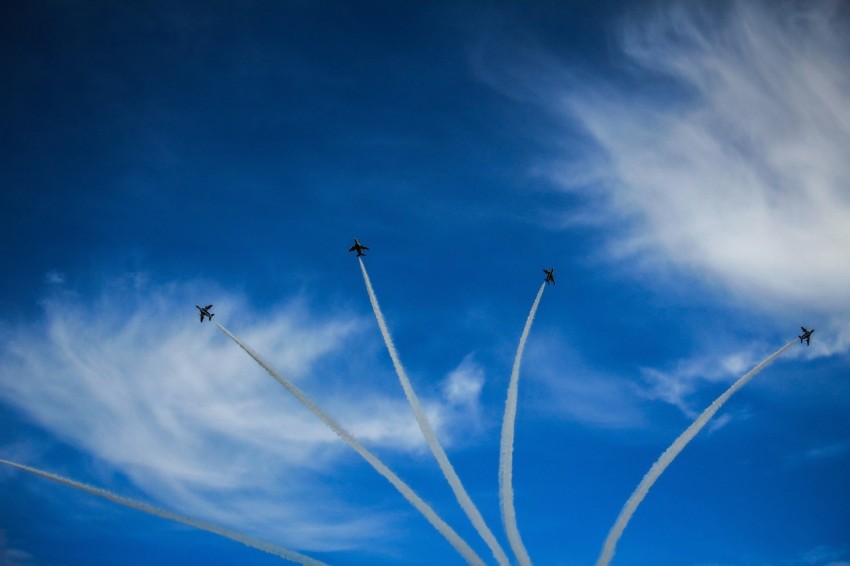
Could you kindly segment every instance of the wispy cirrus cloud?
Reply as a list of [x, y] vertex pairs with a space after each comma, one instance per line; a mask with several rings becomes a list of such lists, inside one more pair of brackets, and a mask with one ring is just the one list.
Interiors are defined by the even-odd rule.
[[[188, 515], [262, 535], [300, 549], [332, 550], [360, 546], [370, 538], [393, 530], [391, 511], [363, 517], [320, 482], [322, 477], [346, 461], [349, 453], [335, 435], [303, 408], [209, 324], [199, 325], [193, 298], [215, 295], [216, 311], [239, 327], [242, 337], [306, 390], [318, 392], [323, 406], [347, 425], [364, 443], [393, 450], [421, 452], [425, 444], [403, 398], [371, 388], [369, 380], [346, 375], [318, 378], [339, 365], [367, 322], [351, 314], [316, 316], [305, 301], [295, 300], [260, 313], [238, 295], [197, 285], [155, 285], [137, 276], [112, 284], [88, 301], [60, 286], [44, 302], [44, 316], [35, 322], [7, 325], [0, 341], [0, 399], [40, 427], [99, 462], [103, 468], [125, 476], [148, 497]], [[464, 414], [475, 420], [477, 396], [464, 406], [445, 398], [426, 399], [425, 407], [435, 427], [451, 437], [450, 429]], [[342, 391], [340, 381], [359, 390], [354, 404], [350, 391]]]
[[693, 407], [688, 398], [706, 383], [728, 382], [744, 374], [758, 362], [760, 352], [762, 358], [766, 355], [764, 346], [750, 346], [732, 353], [724, 353], [716, 352], [692, 358], [680, 360], [667, 369], [649, 368], [642, 368], [640, 372], [643, 384], [638, 390], [643, 397], [662, 401], [678, 407], [688, 418], [696, 418], [703, 407]]
[[[792, 321], [819, 328], [811, 347], [792, 355], [814, 357], [850, 351], [850, 170], [850, 73], [846, 72], [850, 54], [850, 13], [842, 3], [756, 2], [735, 1], [720, 3], [661, 3], [648, 10], [636, 6], [616, 27], [614, 74], [589, 73], [530, 40], [507, 53], [495, 43], [476, 53], [473, 65], [484, 80], [509, 96], [547, 109], [556, 127], [539, 128], [550, 149], [534, 169], [572, 197], [560, 212], [545, 212], [551, 227], [597, 226], [607, 234], [602, 248], [607, 260], [628, 267], [634, 275], [665, 291], [712, 293], [723, 304], [731, 298], [743, 309]], [[732, 381], [763, 353], [761, 346], [733, 352], [707, 345], [709, 351], [665, 369], [643, 369], [641, 395], [671, 403], [692, 416], [687, 397], [704, 381]]]
[[[850, 46], [845, 30], [850, 16], [837, 4], [734, 2], [718, 6], [703, 4], [672, 4], [652, 14], [624, 20], [621, 38], [623, 54], [638, 88], [628, 88], [593, 79], [579, 86], [565, 85], [554, 103], [564, 116], [584, 130], [594, 143], [594, 151], [583, 156], [590, 167], [573, 162], [552, 176], [559, 184], [594, 199], [618, 223], [626, 223], [610, 247], [618, 257], [637, 257], [650, 264], [672, 265], [703, 278], [752, 303], [768, 307], [789, 306], [830, 316], [850, 303], [850, 149], [850, 75], [846, 70]], [[576, 187], [578, 177], [586, 184]]]
[[[735, 297], [740, 304], [765, 312], [779, 310], [827, 328], [811, 351], [825, 355], [850, 349], [850, 177], [850, 75], [845, 68], [850, 55], [850, 12], [839, 2], [783, 2], [663, 3], [649, 10], [636, 6], [616, 29], [613, 75], [589, 72], [530, 41], [511, 45], [510, 53], [496, 42], [475, 52], [472, 63], [481, 78], [508, 95], [548, 110], [556, 127], [538, 128], [538, 137], [550, 148], [534, 169], [574, 198], [559, 213], [545, 212], [551, 226], [595, 225], [605, 229], [607, 256], [630, 266], [639, 276], [685, 274], [690, 285], [697, 280], [705, 291]], [[681, 277], [663, 277], [667, 285], [681, 284]]]

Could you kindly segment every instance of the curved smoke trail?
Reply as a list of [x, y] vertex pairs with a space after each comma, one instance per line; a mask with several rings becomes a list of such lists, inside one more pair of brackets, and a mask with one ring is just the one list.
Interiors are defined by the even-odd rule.
[[502, 428], [500, 454], [499, 478], [501, 511], [505, 530], [514, 553], [521, 566], [527, 566], [531, 564], [531, 560], [523, 543], [517, 526], [514, 503], [514, 494], [512, 484], [512, 471], [514, 436], [516, 413], [517, 409], [519, 372], [523, 353], [530, 330], [546, 285], [545, 281], [541, 286], [532, 306], [520, 339], [511, 374]]
[[396, 350], [384, 318], [381, 311], [373, 288], [362, 258], [358, 258], [370, 301], [382, 335], [405, 394], [425, 439], [446, 479], [450, 485], [458, 502], [479, 534], [488, 546], [499, 564], [503, 566], [509, 566], [509, 559], [486, 524], [478, 509], [472, 501], [439, 442], [421, 406]]
[[704, 426], [729, 398], [733, 394], [796, 342], [795, 338], [760, 363], [740, 378], [710, 405], [662, 454], [649, 470], [627, 501], [606, 538], [600, 555], [595, 566], [607, 566], [613, 557], [616, 549], [617, 544], [632, 516], [654, 483], [682, 450], [700, 431]]
[[219, 329], [230, 338], [247, 353], [276, 380], [294, 396], [309, 410], [321, 420], [343, 440], [347, 443], [395, 487], [463, 557], [468, 563], [483, 566], [483, 562], [470, 546], [421, 499], [414, 491], [374, 455], [369, 451], [336, 421], [322, 411], [298, 388], [274, 369], [260, 356], [220, 324], [216, 323]]
[[1, 463], [41, 477], [143, 512], [190, 526], [205, 531], [222, 536], [289, 561], [307, 566], [326, 566], [324, 563], [292, 551], [277, 546], [253, 539], [237, 532], [160, 509], [151, 505], [120, 496], [109, 491], [84, 484], [61, 476], [24, 465], [0, 459]]

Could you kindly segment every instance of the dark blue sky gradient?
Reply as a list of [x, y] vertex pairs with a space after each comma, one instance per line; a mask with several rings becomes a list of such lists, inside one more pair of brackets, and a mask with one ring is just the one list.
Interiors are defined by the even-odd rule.
[[[682, 363], [740, 350], [763, 357], [790, 339], [801, 321], [787, 313], [754, 308], [709, 276], [682, 268], [659, 269], [610, 253], [611, 238], [627, 230], [627, 224], [563, 224], [558, 219], [594, 200], [560, 189], [539, 168], [555, 159], [585, 155], [588, 132], [500, 85], [531, 53], [549, 53], [578, 78], [591, 73], [626, 89], [641, 77], [618, 48], [622, 26], [650, 9], [648, 5], [582, 1], [566, 2], [237, 2], [7, 2], [0, 6], [0, 215], [5, 232], [0, 241], [0, 339], [10, 353], [21, 329], [40, 324], [46, 296], [96, 306], [115, 280], [141, 274], [154, 287], [184, 282], [245, 297], [256, 313], [299, 298], [317, 319], [356, 315], [366, 322], [351, 340], [350, 359], [330, 357], [315, 364], [319, 380], [304, 385], [320, 401], [357, 380], [402, 399], [379, 339], [356, 261], [345, 252], [355, 236], [371, 247], [365, 260], [402, 358], [420, 395], [437, 400], [445, 377], [469, 353], [485, 372], [477, 423], [455, 428], [448, 454], [495, 534], [508, 550], [499, 515], [497, 477], [499, 429], [513, 354], [544, 267], [557, 266], [557, 286], [546, 288], [526, 355], [517, 424], [514, 481], [519, 528], [536, 564], [591, 564], [623, 503], [657, 456], [691, 421], [680, 409], [648, 394], [646, 369], [675, 373]], [[850, 559], [850, 439], [850, 360], [840, 351], [829, 358], [779, 360], [729, 402], [729, 423], [699, 435], [650, 492], [619, 545], [615, 564], [801, 564], [818, 549], [839, 565]], [[12, 471], [0, 469], [0, 564], [7, 549], [23, 550], [34, 564], [274, 564], [276, 558]], [[338, 565], [459, 563], [452, 549], [378, 476], [350, 452], [341, 453], [331, 466], [309, 469], [317, 516], [333, 516], [335, 500], [361, 512], [395, 516], [394, 531], [356, 548], [294, 549]], [[0, 457], [29, 453], [29, 464], [148, 501], [150, 494], [126, 473], [6, 399], [0, 405]], [[377, 446], [379, 454], [490, 561], [491, 557], [464, 518], [429, 454]], [[695, 377], [686, 402], [697, 413], [721, 393], [734, 375]], [[586, 408], [607, 414], [623, 410], [623, 423], [610, 425], [582, 417]], [[192, 305], [209, 299], [191, 296], [175, 318], [197, 318]], [[250, 315], [222, 312], [215, 321], [249, 323]], [[122, 318], [146, 306], [129, 292]], [[3, 382], [30, 377], [0, 373]], [[649, 77], [640, 89], [662, 88]], [[245, 372], [257, 370], [245, 356]]]

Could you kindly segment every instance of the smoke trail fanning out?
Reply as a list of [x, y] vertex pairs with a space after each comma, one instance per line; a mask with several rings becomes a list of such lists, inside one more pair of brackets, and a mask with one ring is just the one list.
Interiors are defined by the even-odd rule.
[[483, 562], [470, 546], [421, 499], [415, 492], [373, 454], [369, 451], [336, 421], [322, 411], [299, 389], [291, 382], [279, 373], [255, 352], [220, 324], [216, 323], [219, 329], [229, 337], [307, 408], [365, 459], [373, 468], [390, 482], [429, 522], [439, 533], [443, 535], [468, 563], [483, 566]]
[[508, 391], [502, 428], [500, 454], [499, 478], [501, 511], [505, 530], [514, 553], [521, 566], [527, 566], [531, 564], [531, 560], [523, 543], [517, 526], [514, 503], [514, 494], [512, 484], [512, 470], [514, 435], [517, 406], [519, 373], [522, 357], [526, 342], [541, 299], [546, 286], [545, 282], [541, 286], [532, 306], [520, 339], [512, 370]]
[[710, 405], [662, 454], [649, 470], [627, 501], [607, 536], [600, 555], [596, 563], [597, 566], [607, 566], [613, 557], [616, 549], [617, 544], [632, 516], [652, 486], [655, 482], [676, 457], [733, 394], [789, 348], [797, 342], [795, 338], [764, 360], [740, 378]]
[[478, 509], [472, 501], [439, 442], [422, 408], [399, 357], [394, 345], [362, 258], [358, 258], [372, 307], [382, 335], [405, 394], [425, 439], [446, 479], [450, 485], [458, 502], [479, 534], [488, 546], [499, 564], [503, 566], [509, 566], [509, 559], [486, 524]]
[[157, 508], [151, 505], [123, 497], [103, 489], [91, 486], [54, 474], [27, 466], [0, 459], [0, 463], [22, 470], [41, 477], [108, 500], [116, 503], [166, 519], [181, 523], [198, 529], [222, 536], [292, 562], [308, 566], [326, 566], [324, 563], [292, 551], [270, 544], [256, 540], [234, 531], [189, 518]]

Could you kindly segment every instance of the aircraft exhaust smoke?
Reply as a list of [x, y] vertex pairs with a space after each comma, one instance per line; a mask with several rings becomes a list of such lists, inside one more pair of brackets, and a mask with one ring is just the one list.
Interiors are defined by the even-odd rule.
[[98, 488], [69, 479], [52, 473], [2, 459], [1, 463], [78, 490], [106, 499], [115, 503], [169, 520], [181, 523], [194, 528], [222, 536], [289, 561], [307, 566], [327, 566], [326, 564], [295, 552], [267, 543], [253, 539], [240, 533], [204, 522], [192, 519], [140, 502], [120, 496], [104, 489]]
[[425, 439], [446, 479], [451, 487], [458, 502], [479, 534], [488, 546], [499, 564], [503, 566], [509, 566], [509, 559], [482, 517], [479, 511], [469, 496], [437, 438], [424, 412], [397, 353], [362, 258], [358, 257], [360, 266], [372, 307], [382, 335], [405, 394]]
[[512, 484], [512, 471], [514, 436], [518, 396], [518, 390], [519, 372], [523, 353], [530, 330], [546, 285], [545, 281], [541, 286], [532, 306], [520, 339], [511, 374], [506, 403], [501, 436], [499, 476], [500, 496], [500, 503], [503, 523], [511, 546], [516, 557], [521, 566], [527, 566], [531, 565], [531, 559], [523, 543], [517, 526], [514, 503], [514, 494]]
[[662, 454], [649, 470], [625, 504], [606, 538], [600, 555], [595, 566], [607, 566], [613, 558], [617, 544], [632, 516], [654, 483], [678, 455], [732, 395], [789, 348], [797, 343], [795, 338], [764, 360], [740, 378], [712, 403]]
[[404, 482], [380, 460], [368, 450], [337, 422], [318, 408], [300, 389], [274, 369], [271, 365], [219, 323], [215, 323], [221, 331], [230, 338], [297, 399], [359, 454], [380, 474], [384, 477], [399, 491], [458, 552], [470, 564], [484, 566], [484, 562], [464, 540], [426, 503]]

